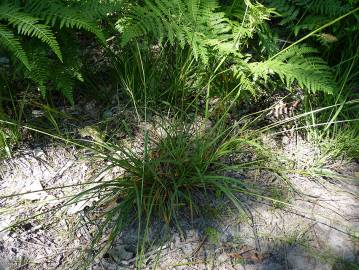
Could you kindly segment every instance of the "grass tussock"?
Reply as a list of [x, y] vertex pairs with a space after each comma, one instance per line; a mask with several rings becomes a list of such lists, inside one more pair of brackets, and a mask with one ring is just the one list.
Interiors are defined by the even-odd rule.
[[143, 148], [137, 151], [123, 145], [105, 144], [101, 146], [106, 149], [104, 157], [112, 163], [105, 170], [115, 167], [123, 169], [123, 173], [118, 177], [97, 185], [76, 196], [72, 201], [86, 200], [97, 197], [93, 210], [102, 209], [103, 220], [95, 238], [95, 243], [107, 235], [107, 246], [111, 244], [122, 230], [134, 222], [138, 222], [138, 231], [146, 232], [149, 225], [154, 219], [158, 218], [168, 225], [178, 225], [178, 219], [186, 212], [188, 217], [200, 216], [215, 196], [226, 197], [239, 211], [243, 211], [241, 202], [236, 195], [241, 192], [255, 196], [256, 191], [240, 178], [226, 176], [226, 172], [243, 167], [248, 168], [257, 164], [256, 159], [233, 166], [229, 160], [235, 156], [239, 159], [245, 148], [247, 154], [252, 153], [254, 158], [257, 144], [249, 138], [240, 136], [237, 128], [217, 124], [211, 127], [204, 127], [204, 124], [192, 123], [188, 124], [182, 119], [175, 119], [169, 124], [157, 126], [157, 132], [146, 132], [144, 137]]

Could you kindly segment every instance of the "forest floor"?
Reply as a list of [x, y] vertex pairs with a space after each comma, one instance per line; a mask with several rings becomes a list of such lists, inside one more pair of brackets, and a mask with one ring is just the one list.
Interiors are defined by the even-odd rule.
[[[342, 160], [330, 161], [323, 167], [335, 173], [336, 177], [315, 177], [296, 174], [297, 169], [306, 170], [318, 159], [318, 146], [298, 136], [282, 136], [280, 140], [267, 137], [262, 139], [284, 157], [294, 163], [293, 172], [287, 175], [287, 184], [283, 187], [276, 175], [264, 170], [249, 170], [245, 172], [233, 172], [232, 177], [237, 177], [246, 182], [268, 188], [271, 198], [277, 198], [279, 202], [254, 199], [248, 196], [238, 195], [243, 203], [244, 213], [229, 205], [228, 200], [213, 196], [212, 203], [206, 211], [206, 215], [190, 219], [186, 212], [179, 228], [169, 228], [158, 222], [151, 223], [149, 237], [154, 244], [147, 248], [142, 260], [145, 269], [249, 269], [253, 270], [306, 269], [326, 270], [357, 269], [359, 260], [359, 163]], [[93, 234], [97, 229], [96, 217], [88, 215], [87, 210], [91, 205], [90, 201], [64, 206], [64, 202], [73, 195], [79, 193], [88, 180], [105, 182], [120, 172], [115, 170], [98, 174], [107, 162], [87, 151], [57, 143], [35, 145], [19, 150], [10, 158], [3, 161], [0, 168], [0, 269], [75, 269], [84, 264], [84, 255], [90, 247]], [[136, 261], [137, 228], [134, 224], [119, 235], [109, 251], [90, 265], [88, 269], [133, 269]], [[4, 231], [8, 226], [19, 223], [14, 228]]]

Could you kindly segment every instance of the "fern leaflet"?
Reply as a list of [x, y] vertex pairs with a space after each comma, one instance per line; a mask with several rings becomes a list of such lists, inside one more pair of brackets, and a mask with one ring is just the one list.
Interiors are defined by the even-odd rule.
[[10, 30], [8, 30], [6, 26], [0, 24], [0, 45], [1, 45], [13, 53], [15, 57], [16, 57], [23, 63], [25, 67], [29, 70], [31, 69], [28, 58], [23, 48], [22, 47], [20, 42], [14, 35]]
[[47, 44], [51, 48], [62, 62], [62, 56], [59, 45], [54, 35], [50, 28], [46, 25], [40, 24], [38, 19], [32, 17], [24, 13], [18, 11], [18, 9], [14, 7], [6, 5], [2, 5], [4, 6], [0, 6], [0, 19], [4, 19], [17, 28], [19, 34], [25, 35], [38, 38], [43, 42]]

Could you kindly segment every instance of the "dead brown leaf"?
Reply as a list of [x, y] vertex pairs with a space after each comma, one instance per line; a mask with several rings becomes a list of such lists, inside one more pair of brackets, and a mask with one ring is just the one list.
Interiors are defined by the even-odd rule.
[[268, 258], [268, 254], [262, 254], [255, 249], [255, 248], [245, 245], [242, 245], [239, 251], [231, 253], [228, 254], [229, 257], [235, 259], [241, 259], [255, 263], [256, 263], [263, 261], [267, 256]]

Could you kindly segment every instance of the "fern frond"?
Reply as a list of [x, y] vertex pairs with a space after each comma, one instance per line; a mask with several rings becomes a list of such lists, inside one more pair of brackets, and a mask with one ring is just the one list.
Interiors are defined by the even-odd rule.
[[201, 59], [204, 63], [208, 62], [208, 51], [211, 39], [214, 35], [228, 30], [228, 25], [224, 29], [225, 23], [224, 14], [215, 11], [218, 6], [217, 1], [213, 0], [168, 1], [164, 0], [145, 0], [143, 6], [138, 5], [134, 5], [126, 16], [126, 20], [119, 20], [116, 24], [116, 28], [123, 33], [122, 40], [122, 45], [126, 45], [131, 40], [141, 36], [150, 34], [157, 38], [161, 41], [165, 39], [169, 41], [172, 45], [176, 43], [182, 47], [189, 45], [196, 59]]
[[67, 8], [61, 8], [59, 7], [58, 11], [47, 14], [46, 19], [47, 23], [51, 22], [51, 25], [55, 25], [56, 22], [59, 22], [60, 29], [65, 26], [65, 27], [72, 28], [83, 29], [96, 35], [101, 42], [105, 43], [105, 37], [101, 30], [99, 30], [97, 26], [91, 21], [83, 16], [80, 12]]
[[343, 1], [337, 0], [314, 0], [316, 1], [310, 0], [294, 0], [294, 2], [297, 6], [301, 6], [304, 9], [312, 13], [320, 14], [321, 15], [325, 15], [329, 17], [334, 17], [339, 16], [349, 11], [350, 11], [350, 5], [347, 3], [343, 3]]
[[105, 43], [105, 37], [101, 30], [97, 26], [92, 20], [90, 16], [79, 7], [73, 6], [69, 6], [64, 4], [60, 1], [54, 0], [31, 0], [27, 6], [27, 10], [33, 14], [35, 14], [40, 18], [44, 19], [47, 24], [54, 26], [58, 24], [60, 29], [64, 27], [71, 28], [82, 29], [91, 33], [95, 34], [101, 42]]
[[[283, 25], [300, 19], [303, 14], [310, 14], [304, 17], [304, 20], [312, 18], [314, 14], [325, 18], [328, 20], [344, 14], [349, 11], [351, 8], [350, 4], [344, 2], [339, 0], [266, 0], [265, 2], [271, 7], [275, 8], [279, 13], [283, 19], [280, 24]], [[296, 27], [300, 27], [301, 21], [298, 26]]]
[[75, 79], [72, 75], [71, 71], [67, 70], [67, 67], [61, 66], [56, 65], [51, 63], [49, 59], [44, 55], [35, 53], [33, 56], [33, 60], [31, 72], [26, 73], [27, 77], [35, 83], [43, 98], [45, 98], [48, 91], [48, 86], [49, 82], [53, 82], [54, 88], [60, 92], [70, 103], [72, 106], [74, 103], [73, 94], [73, 90]]
[[39, 48], [36, 48], [27, 53], [31, 62], [31, 71], [25, 71], [25, 77], [29, 79], [35, 83], [43, 98], [47, 97], [46, 96], [47, 88], [46, 86], [52, 72], [50, 71], [52, 63], [48, 57], [47, 58], [46, 52], [39, 50]]
[[0, 8], [0, 18], [8, 21], [9, 23], [17, 28], [19, 34], [25, 35], [38, 38], [45, 43], [51, 48], [62, 62], [62, 56], [59, 45], [51, 29], [46, 25], [39, 23], [38, 19], [30, 16], [25, 13], [21, 12], [15, 7], [7, 5], [2, 5]]
[[74, 78], [69, 74], [65, 71], [63, 71], [57, 73], [58, 80], [56, 82], [55, 81], [57, 90], [61, 92], [64, 96], [69, 101], [71, 105], [74, 105], [73, 91], [74, 85]]
[[277, 74], [284, 83], [289, 86], [296, 81], [300, 87], [305, 88], [314, 93], [321, 91], [327, 93], [334, 93], [336, 84], [335, 83], [333, 74], [327, 64], [319, 57], [314, 55], [317, 51], [310, 47], [294, 47], [283, 52], [273, 59], [261, 62], [250, 63], [249, 65], [254, 75], [266, 79], [272, 74]]
[[238, 79], [240, 86], [241, 84], [241, 89], [248, 91], [254, 96], [255, 96], [257, 92], [256, 90], [255, 83], [251, 78], [249, 71], [246, 65], [244, 69], [243, 66], [239, 65], [235, 65], [237, 66], [233, 67], [233, 72], [236, 79]]
[[[63, 94], [72, 105], [74, 101], [72, 94], [76, 79], [81, 80], [79, 53], [73, 40], [73, 36], [68, 35], [72, 32], [65, 31], [61, 31], [62, 28], [69, 28], [82, 29], [95, 34], [102, 42], [105, 42], [105, 37], [101, 30], [97, 27], [96, 20], [106, 15], [106, 8], [117, 5], [121, 0], [86, 0], [82, 1], [74, 0], [32, 0], [20, 1], [2, 0], [0, 6], [0, 24], [0, 41], [0, 45], [9, 51], [23, 63], [27, 70], [25, 70], [21, 64], [16, 66], [17, 70], [21, 73], [22, 78], [29, 79], [34, 82], [43, 97], [47, 94], [47, 86], [52, 86]], [[61, 50], [54, 33], [56, 28], [57, 37], [63, 44], [67, 44]], [[46, 46], [50, 47], [60, 61], [50, 55]], [[25, 41], [20, 39], [21, 36], [34, 37]], [[84, 12], [89, 7], [94, 8], [89, 12]], [[19, 38], [15, 35], [15, 29], [19, 33]], [[65, 39], [70, 36], [70, 39]]]
[[[240, 49], [238, 45], [240, 39], [251, 38], [261, 24], [268, 19], [273, 10], [269, 9], [258, 3], [253, 4], [248, 0], [244, 1], [235, 1], [233, 12], [220, 12], [221, 7], [216, 0], [180, 0], [176, 1], [160, 0], [144, 0], [142, 5], [137, 4], [129, 6], [127, 14], [116, 23], [116, 29], [122, 33], [122, 45], [128, 44], [132, 39], [147, 35], [154, 37], [160, 41], [164, 40], [168, 41], [172, 45], [177, 44], [183, 48], [187, 45], [191, 50], [196, 60], [200, 59], [203, 63], [208, 63], [210, 56], [214, 56], [209, 52], [216, 50], [219, 57], [226, 55], [233, 55], [241, 57]], [[237, 12], [237, 6], [243, 9], [243, 12]], [[240, 20], [231, 20], [228, 16], [233, 17]], [[248, 8], [246, 13], [246, 4]]]
[[294, 21], [296, 19], [300, 12], [300, 8], [292, 1], [284, 0], [266, 0], [266, 3], [271, 7], [276, 9], [279, 15], [283, 18], [280, 23], [282, 25], [286, 24], [286, 23]]
[[22, 47], [20, 42], [10, 30], [5, 26], [0, 24], [0, 45], [1, 45], [8, 50], [12, 52], [14, 56], [18, 58], [24, 65], [29, 71], [31, 69], [28, 58], [23, 48]]

